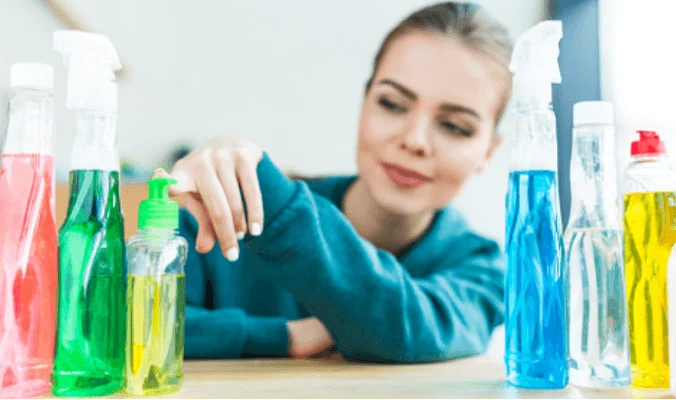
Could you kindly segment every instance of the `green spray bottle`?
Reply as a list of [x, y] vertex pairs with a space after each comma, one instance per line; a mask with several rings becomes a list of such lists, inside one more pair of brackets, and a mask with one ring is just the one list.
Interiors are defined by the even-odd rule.
[[124, 296], [125, 286], [124, 232], [119, 190], [119, 174], [120, 164], [116, 146], [117, 85], [113, 81], [115, 71], [120, 69], [119, 58], [113, 46], [105, 36], [72, 30], [56, 31], [53, 36], [54, 50], [62, 54], [68, 70], [67, 107], [76, 111], [76, 124], [70, 170], [70, 194], [66, 219], [59, 233], [59, 287], [57, 339], [51, 391], [56, 395], [70, 397], [111, 395], [121, 388], [124, 380], [125, 310]]
[[186, 301], [186, 280], [184, 270], [189, 245], [185, 239], [177, 235], [179, 209], [176, 202], [169, 200], [169, 186], [177, 182], [167, 178], [156, 178], [148, 181], [150, 197], [140, 203], [138, 223], [139, 231], [127, 241], [128, 280], [127, 291], [126, 393], [136, 395], [160, 395], [175, 392], [181, 388], [183, 381], [184, 328]]

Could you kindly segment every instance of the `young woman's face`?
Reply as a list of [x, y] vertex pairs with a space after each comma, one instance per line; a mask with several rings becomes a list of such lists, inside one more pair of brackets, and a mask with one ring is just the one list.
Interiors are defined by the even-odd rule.
[[482, 169], [499, 141], [493, 133], [502, 99], [504, 88], [493, 60], [457, 41], [427, 33], [411, 33], [397, 38], [386, 51], [365, 97], [359, 129], [358, 160], [360, 175], [365, 181], [371, 194], [379, 204], [394, 213], [405, 215], [440, 209], [447, 205], [471, 175]]

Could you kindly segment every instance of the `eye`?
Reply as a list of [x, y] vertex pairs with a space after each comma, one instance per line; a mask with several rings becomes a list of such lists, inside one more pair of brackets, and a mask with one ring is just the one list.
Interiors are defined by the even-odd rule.
[[471, 130], [462, 127], [456, 124], [449, 121], [439, 121], [442, 128], [451, 134], [455, 135], [459, 135], [465, 137], [471, 137], [473, 133]]
[[405, 112], [406, 108], [384, 97], [380, 97], [378, 101], [381, 107], [393, 113], [399, 114]]

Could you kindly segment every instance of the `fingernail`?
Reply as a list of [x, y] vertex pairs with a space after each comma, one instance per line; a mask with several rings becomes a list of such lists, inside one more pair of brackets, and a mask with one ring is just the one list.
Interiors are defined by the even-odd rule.
[[261, 235], [262, 231], [261, 226], [259, 223], [256, 222], [252, 224], [251, 229], [251, 235], [256, 236], [257, 236]]
[[227, 259], [231, 262], [237, 261], [239, 257], [239, 250], [236, 248], [232, 248], [228, 250], [226, 255]]
[[245, 236], [245, 233], [243, 232], [237, 232], [236, 235], [238, 240], [242, 240]]

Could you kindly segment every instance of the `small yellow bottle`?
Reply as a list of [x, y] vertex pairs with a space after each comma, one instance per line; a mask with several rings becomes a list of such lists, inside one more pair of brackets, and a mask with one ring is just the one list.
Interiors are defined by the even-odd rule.
[[182, 364], [184, 351], [184, 333], [186, 284], [184, 266], [187, 256], [187, 242], [175, 233], [178, 223], [178, 205], [168, 199], [168, 186], [176, 181], [163, 178], [149, 180], [149, 199], [142, 202], [139, 211], [139, 232], [127, 241], [128, 280], [127, 285], [127, 321], [126, 392], [133, 395], [161, 395], [176, 392], [183, 386]]
[[632, 143], [632, 159], [626, 171], [624, 205], [624, 249], [631, 365], [633, 386], [643, 388], [668, 388], [670, 381], [668, 335], [667, 267], [672, 248], [676, 242], [676, 200], [674, 180], [674, 171], [666, 157], [664, 144], [656, 133], [651, 131], [639, 131], [640, 140]]

